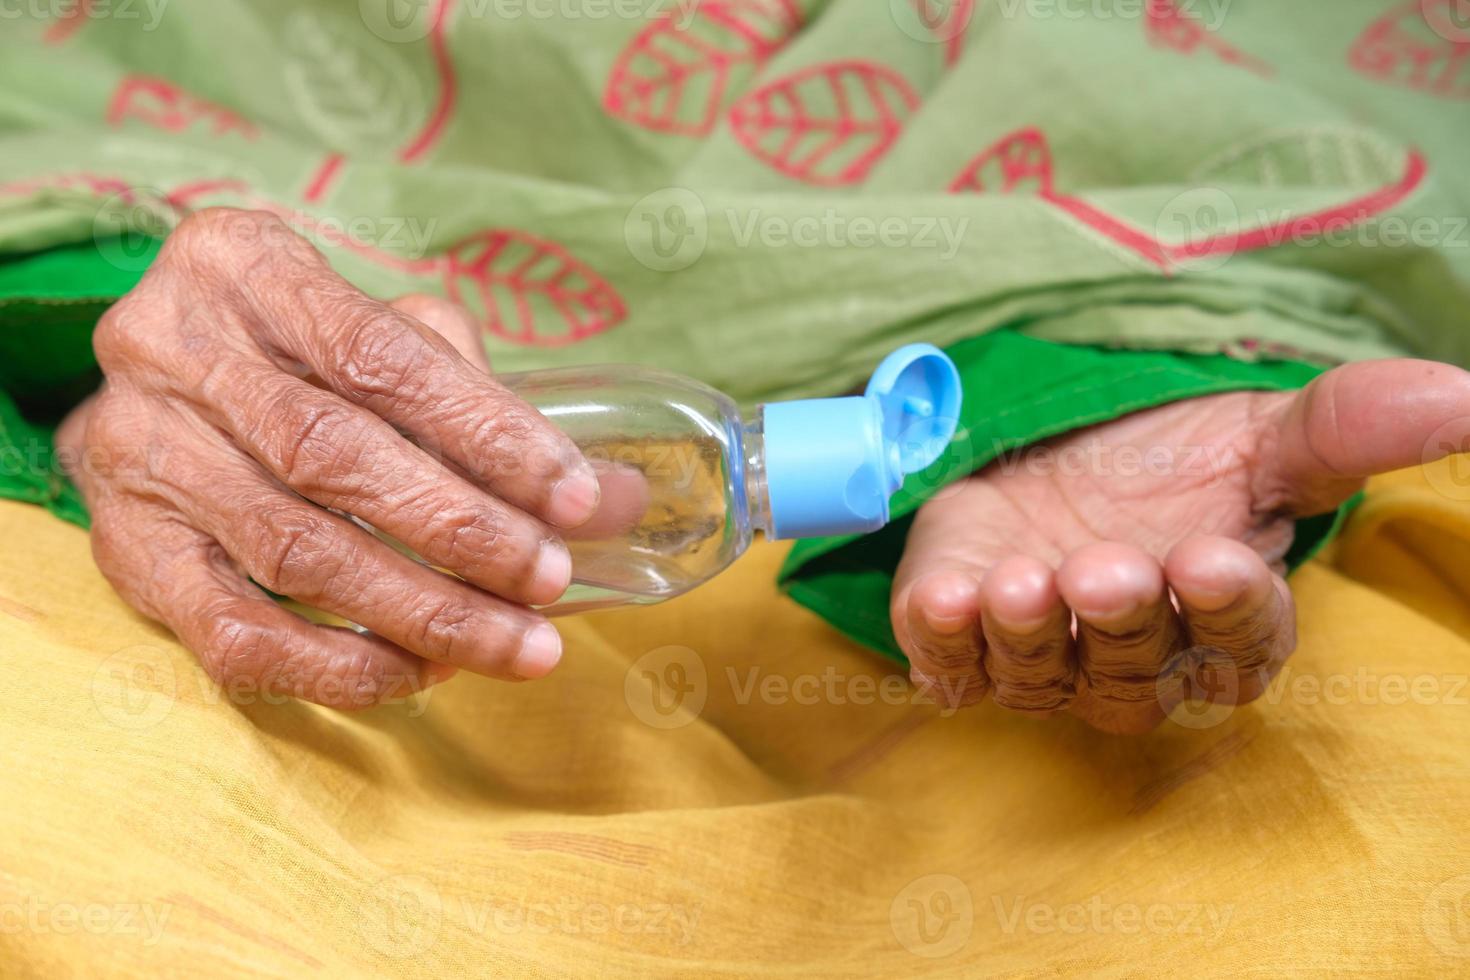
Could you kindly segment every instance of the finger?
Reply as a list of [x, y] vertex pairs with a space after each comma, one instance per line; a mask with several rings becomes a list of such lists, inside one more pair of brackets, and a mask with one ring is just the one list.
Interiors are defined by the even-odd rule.
[[516, 602], [535, 605], [555, 602], [570, 584], [573, 563], [565, 544], [545, 525], [453, 473], [376, 416], [276, 369], [266, 362], [242, 356], [209, 398], [222, 411], [217, 421], [280, 482], [315, 503], [352, 515], [404, 544], [432, 564], [447, 569], [482, 588]]
[[[592, 516], [564, 535], [567, 539], [595, 540], [621, 536], [639, 524], [650, 505], [650, 492], [647, 478], [635, 467], [604, 460], [589, 460], [598, 479], [600, 490], [598, 507]], [[408, 294], [393, 301], [390, 306], [421, 321], [449, 340], [466, 359], [490, 374], [492, 368], [482, 338], [480, 327], [462, 306], [428, 294]], [[554, 601], [542, 599], [537, 603]]]
[[979, 627], [979, 583], [973, 575], [962, 569], [936, 571], [924, 576], [908, 587], [895, 614], [902, 627], [901, 646], [909, 657], [912, 681], [944, 707], [970, 706], [982, 700], [988, 688], [982, 665], [982, 637]]
[[[115, 495], [97, 511], [92, 540], [98, 566], [131, 605], [171, 628], [214, 680], [238, 696], [246, 688], [272, 694], [284, 694], [338, 709], [361, 708], [415, 693], [451, 676], [454, 669], [415, 656], [378, 637], [313, 624], [279, 606], [235, 571], [221, 547], [206, 535], [185, 525], [176, 513], [139, 498]], [[167, 562], [167, 574], [156, 574], [160, 562]]]
[[221, 441], [216, 443], [197, 437], [178, 441], [182, 451], [162, 470], [175, 503], [194, 526], [210, 535], [261, 586], [370, 629], [395, 644], [420, 656], [502, 679], [536, 679], [550, 672], [561, 657], [561, 642], [556, 630], [542, 615], [507, 602], [403, 556], [346, 519], [308, 503], [272, 481], [266, 473]]
[[388, 304], [391, 308], [419, 320], [449, 341], [466, 360], [489, 374], [492, 369], [479, 326], [464, 308], [445, 299], [428, 294], [416, 293], [402, 296]]
[[1218, 696], [1225, 703], [1244, 703], [1260, 696], [1295, 647], [1296, 642], [1294, 603], [1288, 586], [1255, 551], [1233, 539], [1197, 535], [1176, 544], [1165, 560], [1165, 576], [1178, 601], [1190, 642], [1196, 653], [1190, 666], [1195, 691]]
[[980, 627], [980, 583], [986, 569], [976, 558], [982, 551], [966, 532], [973, 526], [974, 502], [962, 492], [925, 504], [916, 515], [907, 536], [904, 552], [895, 573], [890, 614], [896, 638], [911, 662], [911, 679], [943, 705], [950, 707], [978, 703], [990, 689], [983, 662], [984, 636]]
[[568, 541], [594, 541], [620, 537], [627, 534], [642, 523], [653, 503], [653, 489], [647, 476], [636, 466], [614, 461], [593, 459], [592, 464], [598, 475], [600, 486], [599, 506], [591, 518], [577, 527], [564, 531], [563, 536]]
[[1315, 379], [1288, 406], [1281, 422], [1275, 453], [1269, 454], [1260, 470], [1257, 498], [1303, 516], [1330, 511], [1358, 491], [1366, 477], [1434, 460], [1466, 447], [1453, 444], [1438, 445], [1431, 439], [1439, 429], [1470, 414], [1470, 373], [1448, 364], [1415, 359], [1396, 359], [1355, 363], [1339, 367]]
[[993, 687], [993, 699], [997, 705], [1024, 712], [1045, 715], [1068, 706], [1075, 697], [1076, 658], [1071, 632], [1071, 613], [1061, 601], [1053, 570], [1042, 561], [1028, 556], [1014, 556], [1000, 562], [985, 575], [981, 590], [982, 623], [985, 641], [985, 668]]
[[1165, 716], [1159, 699], [1159, 684], [1176, 654], [1182, 649], [1183, 635], [1178, 617], [1166, 594], [1163, 572], [1158, 561], [1138, 548], [1120, 543], [1105, 542], [1079, 548], [1066, 557], [1057, 575], [1058, 592], [1076, 616], [1078, 664], [1086, 686], [1086, 702], [1081, 711], [1093, 725], [1117, 732], [1148, 731]]
[[543, 416], [457, 352], [453, 344], [417, 320], [363, 295], [333, 270], [320, 253], [271, 214], [208, 209], [195, 214], [169, 237], [168, 255], [188, 255], [191, 269], [228, 275], [239, 316], [265, 351], [295, 358], [338, 395], [375, 413], [431, 451], [449, 458], [487, 488], [531, 514], [559, 526], [572, 527], [586, 520], [597, 508], [598, 484], [594, 473], [575, 445]]

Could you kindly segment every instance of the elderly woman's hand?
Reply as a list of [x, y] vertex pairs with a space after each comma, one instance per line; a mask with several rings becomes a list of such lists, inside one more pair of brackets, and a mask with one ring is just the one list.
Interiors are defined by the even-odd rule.
[[[57, 443], [93, 515], [93, 552], [102, 571], [131, 606], [171, 627], [216, 679], [342, 707], [360, 706], [413, 692], [462, 668], [505, 679], [540, 678], [560, 659], [560, 640], [552, 624], [527, 606], [555, 601], [570, 583], [571, 560], [555, 529], [577, 527], [598, 507], [598, 480], [575, 446], [547, 421], [490, 377], [470, 325], [452, 308], [420, 296], [389, 306], [368, 298], [335, 274], [316, 250], [269, 214], [216, 209], [191, 216], [173, 233], [142, 283], [107, 313], [94, 337], [106, 385], [64, 423]], [[311, 624], [275, 602], [247, 579], [367, 628], [369, 633]], [[363, 520], [464, 580], [443, 575], [394, 550], [344, 515]]]
[[1107, 732], [1137, 733], [1151, 730], [1184, 698], [1236, 705], [1258, 698], [1295, 648], [1295, 609], [1282, 573], [1296, 518], [1331, 512], [1361, 488], [1365, 477], [1462, 451], [1470, 428], [1470, 373], [1446, 364], [1404, 359], [1351, 364], [1326, 373], [1301, 392], [1236, 392], [1178, 402], [1067, 435], [993, 464], [924, 506], [915, 519], [893, 589], [891, 616], [896, 635], [911, 661], [913, 679], [950, 707], [978, 703], [988, 696], [1004, 708], [1039, 716], [1066, 711]]

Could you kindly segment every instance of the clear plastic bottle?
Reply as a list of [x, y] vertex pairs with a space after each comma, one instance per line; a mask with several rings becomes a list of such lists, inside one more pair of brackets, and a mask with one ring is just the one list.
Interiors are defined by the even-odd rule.
[[956, 427], [960, 400], [959, 374], [946, 356], [931, 345], [915, 344], [896, 351], [880, 364], [863, 396], [768, 403], [745, 420], [731, 398], [695, 380], [665, 371], [626, 365], [567, 368], [506, 375], [500, 379], [571, 437], [597, 469], [602, 489], [601, 505], [591, 521], [565, 535], [573, 557], [573, 586], [546, 611], [559, 614], [631, 603], [653, 603], [681, 594], [718, 574], [745, 551], [757, 530], [773, 539], [871, 532], [888, 521], [888, 500], [906, 474], [925, 468], [945, 449]]

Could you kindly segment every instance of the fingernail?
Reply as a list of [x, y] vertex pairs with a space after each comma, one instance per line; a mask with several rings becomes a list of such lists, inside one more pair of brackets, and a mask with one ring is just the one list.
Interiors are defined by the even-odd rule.
[[923, 609], [923, 617], [925, 624], [931, 632], [943, 636], [951, 636], [964, 630], [971, 621], [971, 617], [965, 614], [946, 616], [931, 606]]
[[547, 514], [548, 520], [560, 527], [568, 528], [577, 527], [591, 518], [597, 509], [600, 498], [600, 485], [595, 475], [589, 470], [565, 477], [552, 488]]
[[532, 601], [537, 604], [553, 603], [564, 593], [570, 584], [572, 571], [572, 559], [566, 547], [559, 542], [548, 541], [541, 544], [532, 577]]
[[532, 680], [547, 676], [555, 667], [561, 658], [562, 644], [558, 631], [551, 623], [543, 623], [530, 631], [525, 637], [521, 650], [511, 665], [512, 672], [521, 678]]
[[1240, 600], [1248, 588], [1244, 584], [1223, 590], [1188, 587], [1180, 597], [1183, 602], [1201, 612], [1220, 612]]

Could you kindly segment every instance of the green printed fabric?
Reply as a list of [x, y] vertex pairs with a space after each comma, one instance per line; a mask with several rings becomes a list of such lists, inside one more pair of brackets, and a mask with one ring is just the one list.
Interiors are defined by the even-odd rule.
[[[971, 384], [988, 391], [986, 360], [964, 344], [989, 334], [1037, 341], [1030, 353], [1071, 371], [1071, 345], [1091, 348], [1099, 376], [1133, 372], [1130, 352], [1173, 352], [1193, 371], [1206, 358], [1244, 387], [1276, 385], [1279, 359], [1315, 363], [1410, 353], [1470, 364], [1470, 27], [1457, 0], [583, 0], [548, 5], [531, 0], [145, 0], [65, 6], [59, 19], [22, 5], [0, 22], [0, 491], [80, 514], [48, 455], [46, 428], [97, 379], [85, 339], [98, 314], [147, 270], [161, 237], [190, 211], [217, 204], [273, 211], [321, 246], [343, 274], [373, 295], [438, 292], [470, 307], [501, 370], [628, 360], [688, 372], [748, 403], [849, 390], [894, 346], [921, 339], [964, 351]], [[791, 592], [819, 606], [799, 585], [813, 551], [800, 550]], [[1100, 416], [1126, 411], [1136, 401], [1122, 385]]]

